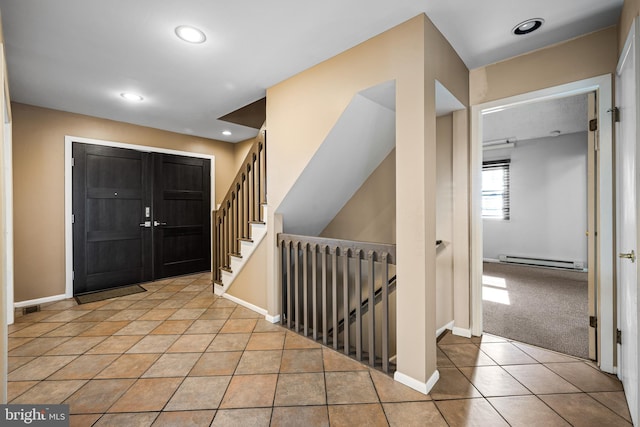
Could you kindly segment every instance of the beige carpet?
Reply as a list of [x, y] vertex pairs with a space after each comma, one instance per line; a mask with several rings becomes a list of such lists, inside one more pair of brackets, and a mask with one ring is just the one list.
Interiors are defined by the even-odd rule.
[[505, 337], [578, 357], [588, 358], [588, 316], [587, 273], [499, 263], [484, 263], [483, 286], [483, 316], [485, 332]]

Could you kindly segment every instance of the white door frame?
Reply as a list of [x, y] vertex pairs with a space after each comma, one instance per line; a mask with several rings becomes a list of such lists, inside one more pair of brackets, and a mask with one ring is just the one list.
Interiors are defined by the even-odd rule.
[[612, 106], [612, 74], [606, 74], [601, 76], [543, 89], [477, 105], [471, 106], [471, 144], [470, 148], [471, 214], [471, 306], [472, 334], [478, 336], [483, 333], [482, 306], [482, 270], [483, 252], [481, 204], [482, 138], [482, 113], [491, 110], [498, 110], [506, 107], [597, 91], [599, 129], [598, 146], [600, 167], [597, 185], [599, 198], [598, 223], [598, 248], [599, 258], [597, 268], [596, 284], [598, 295], [598, 321], [600, 326], [598, 335], [599, 363], [600, 369], [606, 372], [615, 373], [615, 330], [614, 269], [613, 186], [613, 157], [612, 124], [609, 110]]
[[5, 120], [3, 128], [4, 136], [4, 163], [3, 167], [5, 188], [4, 187], [5, 201], [5, 237], [4, 235], [5, 243], [5, 265], [4, 280], [6, 284], [6, 296], [7, 313], [6, 317], [8, 326], [14, 323], [14, 247], [13, 228], [13, 178], [12, 155], [12, 126], [9, 118], [9, 114], [5, 107]]
[[[629, 31], [616, 68], [616, 91], [623, 90], [618, 76], [623, 69], [625, 61], [629, 61], [628, 55], [633, 52], [633, 57], [636, 72], [635, 79], [635, 131], [636, 145], [640, 137], [638, 131], [640, 124], [640, 107], [638, 103], [640, 96], [640, 18], [636, 16]], [[634, 375], [629, 373], [630, 369], [622, 363], [623, 349], [618, 354], [618, 376], [623, 383], [632, 420], [638, 423], [638, 412], [640, 405], [640, 384], [633, 380]], [[637, 351], [640, 334], [639, 330], [624, 330], [625, 323], [622, 318], [624, 308], [633, 308], [633, 303], [620, 297], [618, 301], [618, 328], [622, 330], [622, 347], [631, 340], [635, 340], [635, 346]], [[616, 248], [619, 252], [627, 252], [631, 249], [638, 251], [637, 243], [640, 242], [640, 185], [638, 185], [638, 169], [640, 165], [640, 148], [636, 146], [636, 225], [635, 248]], [[640, 265], [635, 264], [636, 276], [640, 278]], [[636, 322], [640, 325], [640, 312], [636, 312]], [[628, 263], [629, 261], [618, 258], [619, 263]], [[618, 216], [618, 227], [622, 222], [620, 216]], [[621, 281], [616, 289], [621, 290], [622, 286]], [[638, 379], [638, 372], [635, 372], [635, 378]], [[624, 109], [620, 115], [625, 117]], [[618, 239], [618, 244], [622, 243], [622, 239]], [[624, 155], [618, 151], [617, 156]], [[621, 194], [618, 202], [623, 199]], [[616, 277], [619, 281], [622, 275]], [[616, 98], [616, 103], [621, 101]], [[617, 294], [622, 296], [622, 291]], [[619, 209], [617, 215], [621, 215]], [[636, 371], [639, 367], [635, 365]], [[622, 231], [618, 228], [617, 232]]]
[[3, 147], [3, 155], [4, 163], [2, 166], [3, 174], [5, 205], [4, 222], [5, 235], [3, 236], [5, 252], [4, 257], [5, 270], [3, 280], [6, 285], [5, 293], [7, 314], [6, 312], [6, 320], [7, 324], [14, 324], [14, 254], [13, 209], [13, 173], [12, 150], [12, 126], [10, 102], [5, 70], [3, 76], [4, 83], [2, 90], [3, 103], [2, 104], [2, 121], [3, 125], [2, 129], [4, 142]]
[[210, 190], [211, 188], [210, 211], [215, 205], [215, 156], [211, 155], [156, 147], [87, 138], [71, 136], [65, 136], [65, 262], [66, 282], [64, 299], [73, 297], [73, 250], [72, 201], [72, 143], [75, 142], [119, 148], [131, 149], [143, 152], [148, 152], [177, 155], [198, 158], [211, 159], [210, 176], [211, 181]]
[[[0, 271], [0, 352], [0, 403], [7, 403], [8, 350], [8, 334], [7, 325], [14, 322], [13, 293], [13, 188], [12, 165], [12, 119], [6, 67], [4, 44], [0, 42], [0, 109], [2, 128], [1, 127], [0, 145], [2, 164], [0, 164], [2, 177], [0, 181], [4, 187], [0, 191], [0, 207], [3, 211], [1, 216], [4, 220], [4, 224], [0, 224], [0, 238], [2, 242], [1, 246], [6, 252], [0, 255], [4, 257], [4, 262], [0, 262], [5, 271]], [[2, 32], [0, 27], [0, 40], [2, 37]]]

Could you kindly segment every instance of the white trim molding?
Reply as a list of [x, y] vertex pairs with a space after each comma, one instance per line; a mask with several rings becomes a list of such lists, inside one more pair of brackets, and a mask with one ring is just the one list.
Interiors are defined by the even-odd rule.
[[280, 322], [281, 317], [279, 314], [273, 316], [268, 314], [268, 311], [265, 309], [243, 300], [227, 293], [221, 292], [220, 294], [216, 294], [235, 303], [264, 316], [266, 321], [275, 324]]
[[198, 158], [209, 159], [211, 162], [210, 168], [211, 190], [210, 211], [216, 206], [215, 191], [215, 156], [213, 155], [155, 147], [111, 141], [72, 136], [66, 135], [64, 148], [65, 186], [65, 268], [66, 272], [65, 287], [65, 297], [70, 299], [73, 295], [73, 250], [72, 201], [72, 143], [74, 142], [118, 148], [132, 149], [137, 151], [177, 155]]
[[395, 372], [394, 376], [394, 380], [411, 388], [419, 392], [424, 394], [428, 394], [437, 382], [439, 379], [439, 372], [437, 368], [426, 383], [424, 383], [413, 378], [398, 371]]
[[[12, 123], [4, 123], [3, 130], [4, 134], [3, 155], [4, 164], [2, 166], [4, 177], [4, 195], [5, 199], [4, 224], [4, 250], [5, 248], [4, 261], [5, 269], [2, 283], [5, 283], [5, 293], [7, 313], [6, 314], [7, 325], [14, 324], [14, 312], [11, 308], [14, 303], [14, 241], [13, 208], [13, 172], [12, 149]], [[4, 106], [6, 110], [8, 107], [5, 100]], [[4, 116], [8, 116], [10, 112], [6, 111]]]
[[438, 337], [443, 334], [446, 330], [452, 330], [452, 329], [454, 325], [454, 321], [451, 321], [442, 327], [436, 330], [436, 337]]
[[459, 328], [454, 326], [455, 321], [451, 321], [436, 331], [436, 338], [443, 334], [446, 330], [450, 330], [453, 335], [459, 336], [467, 338], [471, 338], [472, 334], [470, 329]]
[[281, 319], [281, 315], [280, 314], [271, 316], [273, 315], [266, 314], [265, 316], [265, 320], [271, 323], [275, 324], [280, 323]]
[[472, 334], [470, 329], [466, 329], [457, 327], [453, 327], [452, 332], [453, 335], [459, 336], [467, 338], [471, 338]]
[[27, 300], [14, 303], [14, 308], [20, 308], [33, 306], [45, 304], [59, 301], [64, 300], [68, 298], [65, 294], [55, 295], [31, 300]]
[[224, 298], [229, 300], [248, 309], [253, 311], [266, 317], [268, 313], [266, 309], [262, 308], [227, 293], [223, 293], [221, 296]]

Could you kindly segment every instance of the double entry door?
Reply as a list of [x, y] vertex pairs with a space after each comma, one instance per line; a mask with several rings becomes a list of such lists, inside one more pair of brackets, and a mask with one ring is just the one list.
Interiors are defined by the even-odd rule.
[[204, 159], [73, 142], [72, 146], [73, 156], [73, 233], [74, 295], [92, 292], [184, 274], [209, 270], [211, 264], [210, 223], [210, 159]]

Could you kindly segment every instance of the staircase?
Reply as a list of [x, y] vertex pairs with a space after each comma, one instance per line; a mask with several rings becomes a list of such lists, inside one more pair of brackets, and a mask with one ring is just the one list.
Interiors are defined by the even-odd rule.
[[267, 232], [266, 215], [266, 130], [263, 126], [242, 164], [226, 195], [218, 209], [213, 212], [213, 228], [212, 269], [215, 295], [223, 295], [229, 288]]

